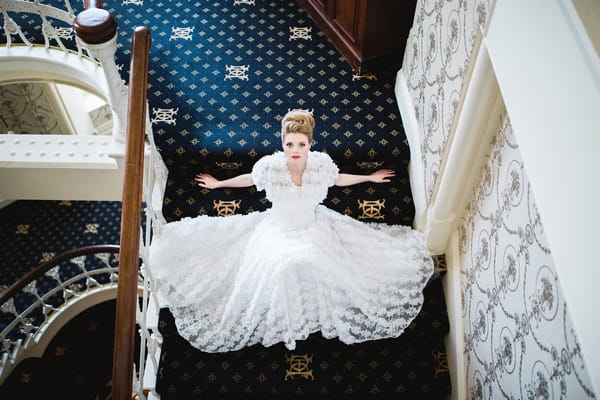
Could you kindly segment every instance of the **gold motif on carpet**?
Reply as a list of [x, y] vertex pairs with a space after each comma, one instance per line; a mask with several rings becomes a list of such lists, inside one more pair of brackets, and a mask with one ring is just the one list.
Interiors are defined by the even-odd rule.
[[435, 367], [435, 371], [434, 376], [436, 377], [440, 374], [448, 373], [449, 369], [447, 355], [446, 353], [438, 352], [433, 352], [433, 358], [437, 361], [438, 365]]
[[230, 171], [239, 169], [242, 165], [244, 163], [240, 162], [217, 162], [216, 165], [220, 168], [224, 170]]
[[240, 208], [241, 200], [224, 201], [220, 200], [219, 201], [213, 200], [213, 207], [217, 212], [217, 216], [229, 216], [234, 215], [236, 210]]
[[378, 162], [374, 161], [372, 162], [365, 161], [361, 162], [356, 162], [356, 164], [359, 168], [364, 169], [374, 169], [379, 168], [383, 166], [383, 162]]
[[291, 357], [286, 354], [286, 360], [289, 365], [289, 369], [286, 369], [286, 373], [284, 379], [287, 380], [290, 376], [292, 379], [296, 376], [300, 376], [306, 379], [314, 380], [313, 370], [308, 368], [313, 359], [313, 355], [308, 356], [307, 354], [301, 355], [292, 355]]
[[380, 213], [385, 206], [385, 199], [381, 200], [358, 200], [359, 208], [364, 213], [360, 215], [359, 214], [358, 219], [382, 219], [386, 216]]

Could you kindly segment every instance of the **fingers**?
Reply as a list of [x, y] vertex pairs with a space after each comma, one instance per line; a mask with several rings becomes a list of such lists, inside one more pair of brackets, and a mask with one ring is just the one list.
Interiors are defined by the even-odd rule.
[[374, 183], [387, 183], [392, 181], [388, 178], [392, 178], [396, 176], [395, 172], [393, 170], [387, 169], [380, 169], [373, 173], [373, 175], [375, 179]]
[[201, 173], [199, 174], [197, 174], [194, 179], [197, 181], [205, 180], [213, 177], [209, 174]]
[[383, 169], [376, 171], [376, 173], [374, 173], [382, 178], [394, 177], [395, 176], [395, 172], [392, 170], [387, 169]]
[[215, 179], [209, 174], [204, 173], [200, 173], [195, 176], [194, 180], [199, 184], [197, 185], [203, 188], [211, 189], [213, 188], [212, 181]]
[[202, 181], [198, 181], [198, 186], [203, 187], [201, 188], [212, 189], [215, 187], [213, 185], [207, 182]]

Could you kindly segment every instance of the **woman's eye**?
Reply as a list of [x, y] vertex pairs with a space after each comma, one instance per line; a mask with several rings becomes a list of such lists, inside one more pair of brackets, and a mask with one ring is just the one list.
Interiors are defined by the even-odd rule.
[[300, 143], [300, 147], [305, 147], [306, 145], [306, 143]]
[[289, 142], [285, 144], [285, 146], [290, 147], [292, 146], [292, 143], [289, 143]]

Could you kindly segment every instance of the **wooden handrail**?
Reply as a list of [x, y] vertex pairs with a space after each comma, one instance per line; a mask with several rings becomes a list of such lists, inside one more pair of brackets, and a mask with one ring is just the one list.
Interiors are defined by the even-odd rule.
[[121, 214], [121, 254], [119, 266], [119, 284], [117, 290], [117, 310], [115, 322], [115, 341], [113, 358], [112, 389], [112, 400], [131, 400], [136, 327], [137, 291], [140, 254], [140, 246], [143, 178], [144, 172], [144, 136], [146, 124], [146, 102], [148, 75], [148, 63], [151, 39], [149, 30], [145, 27], [137, 27], [133, 34], [131, 57], [131, 65], [129, 71], [129, 102], [127, 114], [127, 149], [125, 155], [125, 174], [123, 182], [123, 206]]
[[88, 44], [99, 44], [107, 42], [115, 36], [117, 31], [117, 21], [109, 12], [103, 9], [103, 2], [100, 0], [96, 1], [92, 0], [84, 0], [84, 10], [77, 15], [74, 21], [74, 29], [77, 36]]

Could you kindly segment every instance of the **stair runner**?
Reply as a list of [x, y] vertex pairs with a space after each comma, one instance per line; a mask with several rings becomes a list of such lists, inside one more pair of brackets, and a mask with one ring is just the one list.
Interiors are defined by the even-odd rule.
[[443, 338], [448, 332], [448, 323], [441, 283], [438, 278], [425, 289], [425, 303], [419, 315], [399, 338], [380, 340], [350, 345], [346, 345], [337, 340], [326, 340], [318, 333], [312, 334], [307, 340], [297, 342], [297, 349], [289, 352], [282, 343], [266, 348], [260, 344], [233, 352], [211, 354], [198, 351], [178, 335], [172, 316], [167, 309], [161, 310], [159, 328], [164, 338], [156, 389], [162, 400], [213, 398], [338, 398], [359, 399], [368, 398], [425, 400], [446, 399], [450, 393], [450, 381]]

